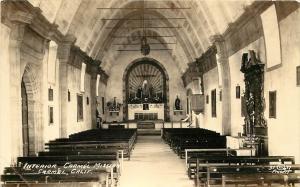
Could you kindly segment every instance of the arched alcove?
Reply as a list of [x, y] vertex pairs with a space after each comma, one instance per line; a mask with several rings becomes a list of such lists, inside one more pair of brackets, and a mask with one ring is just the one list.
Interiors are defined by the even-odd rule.
[[[22, 90], [26, 92], [26, 110], [22, 110], [22, 128], [26, 127], [23, 132], [23, 147], [27, 143], [29, 144], [27, 148], [27, 153], [22, 154], [34, 155], [38, 151], [42, 149], [43, 141], [42, 143], [43, 138], [42, 123], [42, 115], [41, 117], [42, 106], [40, 100], [40, 93], [39, 84], [36, 77], [37, 71], [35, 67], [29, 64], [27, 64], [24, 71], [21, 84], [22, 86]], [[27, 119], [23, 118], [26, 116]], [[24, 132], [26, 134], [24, 137]], [[25, 148], [22, 149], [25, 150]], [[26, 113], [23, 112], [28, 112]]]
[[155, 59], [143, 57], [135, 60], [127, 66], [124, 72], [123, 77], [123, 117], [125, 121], [129, 120], [128, 115], [128, 104], [140, 104], [147, 103], [160, 104], [164, 104], [164, 115], [163, 120], [168, 121], [170, 120], [169, 101], [169, 77], [166, 70], [162, 64]]

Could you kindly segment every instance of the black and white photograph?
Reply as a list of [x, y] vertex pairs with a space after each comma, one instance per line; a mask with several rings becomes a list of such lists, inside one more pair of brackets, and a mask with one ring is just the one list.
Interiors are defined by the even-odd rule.
[[242, 187], [300, 187], [300, 0], [0, 0], [0, 158], [0, 186], [7, 187]]

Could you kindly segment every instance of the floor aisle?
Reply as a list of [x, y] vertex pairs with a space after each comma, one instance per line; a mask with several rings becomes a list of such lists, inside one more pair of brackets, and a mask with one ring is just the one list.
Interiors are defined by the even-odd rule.
[[120, 187], [193, 187], [193, 181], [188, 179], [185, 170], [184, 159], [180, 159], [159, 136], [139, 136], [137, 143], [133, 151], [132, 156], [130, 161], [125, 161], [123, 170], [122, 175], [120, 179]]

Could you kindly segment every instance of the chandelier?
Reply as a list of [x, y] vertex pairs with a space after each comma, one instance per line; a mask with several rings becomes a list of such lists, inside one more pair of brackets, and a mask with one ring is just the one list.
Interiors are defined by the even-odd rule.
[[147, 40], [146, 36], [143, 36], [141, 39], [141, 53], [145, 56], [147, 56], [150, 52], [150, 46], [147, 42]]

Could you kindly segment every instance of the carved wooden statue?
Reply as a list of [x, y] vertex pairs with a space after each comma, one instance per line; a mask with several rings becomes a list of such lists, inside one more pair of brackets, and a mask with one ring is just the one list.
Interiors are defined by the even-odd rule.
[[175, 108], [176, 110], [180, 110], [181, 109], [181, 105], [180, 102], [181, 102], [178, 96], [177, 97], [175, 100]]
[[245, 133], [248, 135], [253, 135], [255, 128], [259, 129], [260, 128], [266, 128], [266, 121], [264, 118], [264, 109], [265, 109], [263, 92], [264, 86], [263, 87], [264, 77], [264, 65], [256, 57], [256, 53], [252, 50], [248, 52], [250, 53], [250, 58], [248, 53], [244, 53], [242, 57], [242, 63], [241, 70], [244, 74], [245, 88], [245, 96], [244, 94], [246, 104], [245, 125]]

